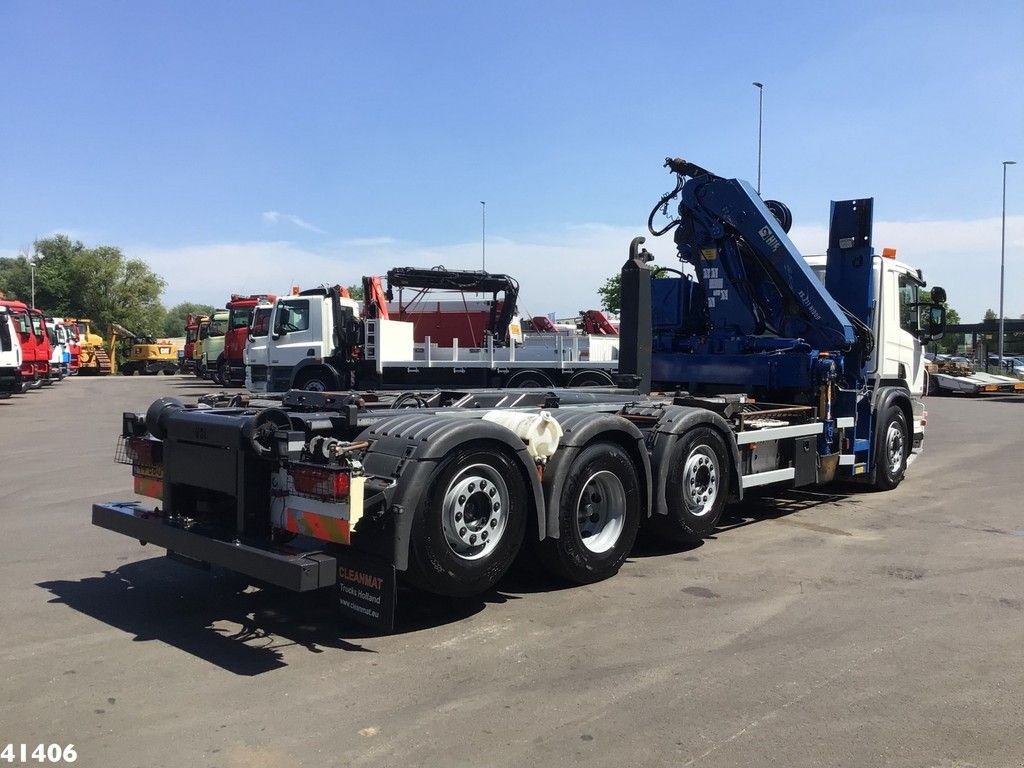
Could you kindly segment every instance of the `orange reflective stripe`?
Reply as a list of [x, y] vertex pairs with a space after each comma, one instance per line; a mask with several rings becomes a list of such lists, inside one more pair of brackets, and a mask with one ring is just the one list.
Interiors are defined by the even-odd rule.
[[349, 522], [346, 520], [287, 508], [284, 523], [285, 530], [313, 537], [325, 541], [349, 544], [351, 539]]
[[134, 479], [134, 492], [137, 494], [163, 500], [163, 484], [162, 480], [148, 477], [136, 476]]

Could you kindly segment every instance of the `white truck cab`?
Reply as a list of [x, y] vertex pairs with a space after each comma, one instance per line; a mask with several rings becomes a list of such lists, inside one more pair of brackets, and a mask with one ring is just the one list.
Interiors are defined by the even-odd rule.
[[0, 306], [0, 398], [7, 398], [13, 393], [22, 392], [22, 380], [21, 371], [22, 359], [21, 348], [13, 319], [7, 308]]
[[[912, 442], [915, 449], [921, 446], [926, 419], [923, 397], [927, 392], [924, 332], [929, 328], [931, 305], [920, 303], [920, 291], [926, 284], [918, 270], [888, 255], [875, 255], [872, 278], [874, 283], [875, 310], [871, 327], [874, 343], [866, 370], [876, 389], [885, 384], [897, 384], [905, 387], [910, 393], [913, 410]], [[824, 284], [827, 258], [822, 255], [806, 256], [807, 263]]]
[[50, 370], [50, 378], [60, 381], [64, 379], [69, 373], [70, 354], [67, 331], [62, 321], [52, 318], [46, 318], [46, 327], [51, 347]]

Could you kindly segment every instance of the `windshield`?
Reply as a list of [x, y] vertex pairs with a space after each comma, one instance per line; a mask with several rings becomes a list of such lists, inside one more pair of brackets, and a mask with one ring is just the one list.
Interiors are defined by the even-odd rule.
[[218, 319], [212, 319], [209, 325], [207, 335], [211, 337], [219, 337], [224, 336], [227, 328], [227, 318], [220, 318]]
[[263, 337], [267, 336], [269, 332], [272, 307], [262, 307], [255, 310], [251, 327], [251, 335], [254, 337]]
[[80, 322], [77, 324], [78, 334], [80, 338], [87, 335], [89, 331], [88, 324]]
[[231, 330], [249, 327], [253, 309], [252, 307], [231, 309], [229, 316], [229, 326]]
[[34, 334], [37, 338], [42, 339], [44, 334], [41, 318], [37, 315], [31, 315], [31, 322]]

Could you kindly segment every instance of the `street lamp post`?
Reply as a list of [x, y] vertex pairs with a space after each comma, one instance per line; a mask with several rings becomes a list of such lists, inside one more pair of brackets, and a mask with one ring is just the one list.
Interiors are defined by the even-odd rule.
[[757, 174], [757, 192], [760, 196], [761, 188], [762, 149], [763, 101], [763, 83], [754, 81], [752, 84], [759, 89], [759, 108], [758, 131], [758, 151]]
[[1004, 365], [1004, 291], [1005, 257], [1006, 200], [1006, 188], [1007, 166], [1017, 163], [1014, 161], [1003, 161], [1002, 214], [1001, 254], [1000, 271], [999, 328], [999, 355], [1000, 373]]
[[482, 271], [486, 272], [486, 201], [480, 201], [482, 208]]
[[35, 298], [34, 275], [36, 265], [35, 262], [35, 256], [29, 258], [29, 262], [31, 277], [31, 304], [33, 311], [35, 308]]

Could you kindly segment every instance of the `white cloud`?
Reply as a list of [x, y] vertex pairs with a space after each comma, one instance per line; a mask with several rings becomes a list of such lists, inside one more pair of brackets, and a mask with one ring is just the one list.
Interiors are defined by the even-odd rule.
[[278, 211], [266, 211], [261, 214], [261, 218], [265, 224], [273, 226], [283, 220], [289, 222], [298, 228], [319, 234], [326, 234], [325, 231], [294, 214], [282, 213]]
[[[177, 248], [128, 248], [125, 252], [144, 259], [169, 282], [164, 300], [170, 305], [187, 300], [221, 305], [232, 292], [286, 292], [291, 285], [358, 284], [362, 275], [381, 274], [396, 266], [433, 267], [441, 264], [450, 269], [480, 269], [482, 244], [475, 242], [429, 246], [382, 237], [366, 237], [308, 249], [287, 241], [264, 241], [194, 245]], [[488, 237], [486, 253], [488, 271], [507, 273], [521, 282], [520, 307], [524, 314], [542, 314], [553, 311], [562, 317], [598, 305], [597, 288], [625, 262], [629, 241], [643, 230], [599, 224], [572, 225], [519, 238]], [[979, 322], [987, 307], [998, 308], [1000, 222], [998, 218], [972, 221], [918, 222], [875, 222], [874, 235], [875, 248], [896, 247], [899, 259], [922, 269], [929, 284], [945, 286], [951, 303], [966, 322]], [[1006, 316], [1015, 318], [1024, 312], [1024, 216], [1007, 217], [1006, 280]], [[825, 253], [828, 230], [823, 226], [795, 226], [790, 236], [804, 254]], [[676, 265], [672, 237], [648, 238], [646, 245], [660, 265]]]

